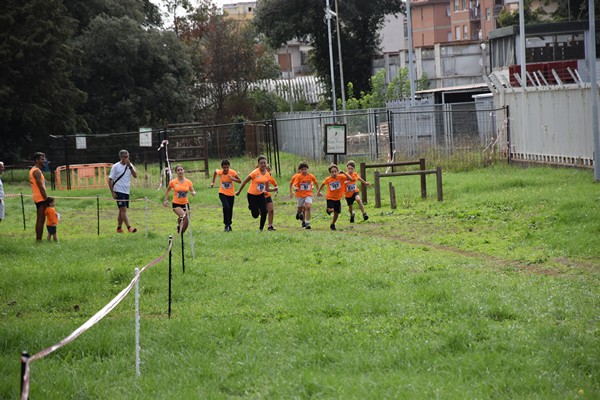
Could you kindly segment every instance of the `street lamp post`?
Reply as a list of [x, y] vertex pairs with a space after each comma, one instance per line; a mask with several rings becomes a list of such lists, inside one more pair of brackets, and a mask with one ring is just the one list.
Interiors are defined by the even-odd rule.
[[325, 16], [327, 20], [328, 32], [329, 55], [330, 61], [331, 85], [332, 96], [333, 110], [334, 118], [337, 113], [336, 99], [335, 88], [334, 65], [333, 56], [332, 37], [331, 28], [331, 20], [332, 16], [335, 16], [335, 13], [331, 11], [330, 5], [330, 1], [326, 0]]

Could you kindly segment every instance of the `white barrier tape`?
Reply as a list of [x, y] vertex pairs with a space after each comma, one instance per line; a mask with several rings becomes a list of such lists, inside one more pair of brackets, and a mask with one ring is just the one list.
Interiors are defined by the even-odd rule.
[[[74, 200], [89, 199], [96, 199], [106, 201], [116, 201], [129, 202], [146, 201], [146, 198], [138, 198], [134, 199], [122, 200], [112, 198], [102, 197], [82, 196], [78, 197], [72, 196], [73, 197], [67, 196], [47, 196], [52, 197], [56, 199], [70, 199]], [[22, 194], [5, 194], [5, 197], [20, 197]], [[28, 194], [23, 194], [23, 197], [32, 197], [32, 195]], [[154, 202], [153, 200], [148, 199], [149, 201]]]
[[126, 297], [140, 277], [141, 273], [155, 265], [164, 259], [173, 246], [171, 241], [166, 252], [143, 267], [139, 273], [135, 275], [130, 284], [126, 287], [104, 307], [68, 336], [56, 344], [41, 351], [33, 355], [26, 361], [25, 368], [25, 373], [23, 379], [23, 387], [21, 395], [21, 400], [27, 400], [29, 391], [30, 381], [30, 363], [46, 356], [66, 345], [70, 343], [97, 323], [107, 315]]

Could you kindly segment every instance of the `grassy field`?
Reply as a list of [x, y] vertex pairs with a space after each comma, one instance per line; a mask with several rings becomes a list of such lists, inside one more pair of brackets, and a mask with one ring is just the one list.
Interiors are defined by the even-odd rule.
[[[107, 189], [53, 191], [62, 220], [58, 229], [59, 243], [34, 243], [34, 204], [25, 197], [26, 227], [24, 231], [20, 197], [7, 197], [7, 217], [0, 225], [0, 400], [19, 396], [20, 351], [34, 353], [59, 342], [104, 306], [132, 280], [134, 270], [165, 253], [169, 235], [176, 235], [173, 250], [173, 312], [167, 317], [168, 262], [164, 260], [141, 276], [141, 376], [135, 377], [134, 296], [128, 296], [110, 315], [69, 345], [32, 364], [30, 398], [59, 399], [283, 398], [552, 399], [600, 398], [600, 188], [590, 171], [542, 168], [516, 168], [501, 164], [465, 172], [444, 172], [444, 202], [435, 201], [435, 177], [428, 178], [430, 198], [421, 200], [418, 177], [391, 178], [397, 189], [398, 209], [391, 210], [385, 180], [382, 207], [375, 209], [373, 190], [369, 189], [368, 220], [350, 224], [345, 205], [336, 232], [331, 232], [323, 198], [315, 201], [311, 231], [302, 230], [295, 218], [295, 201], [288, 198], [288, 182], [298, 159], [283, 157], [280, 195], [275, 198], [275, 232], [258, 232], [258, 221], [251, 218], [244, 195], [236, 199], [233, 232], [224, 232], [217, 191], [202, 174], [190, 174], [199, 194], [192, 201], [193, 258], [189, 234], [185, 234], [185, 270], [182, 274], [181, 239], [175, 234], [176, 216], [163, 206], [156, 170], [136, 182], [130, 214], [138, 234], [115, 234], [116, 207], [107, 198]], [[233, 160], [232, 167], [244, 175], [252, 169], [252, 159]], [[26, 185], [5, 181], [6, 193], [30, 193]], [[326, 165], [310, 166], [320, 181], [326, 177]], [[98, 236], [96, 196], [100, 205], [100, 232]]]

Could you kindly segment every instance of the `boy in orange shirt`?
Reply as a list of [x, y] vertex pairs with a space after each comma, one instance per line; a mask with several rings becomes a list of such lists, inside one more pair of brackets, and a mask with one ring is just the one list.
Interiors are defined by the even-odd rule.
[[235, 195], [234, 182], [241, 183], [241, 179], [238, 175], [237, 172], [230, 168], [230, 160], [224, 159], [221, 163], [222, 170], [217, 169], [214, 173], [211, 187], [214, 187], [216, 177], [220, 175], [219, 198], [222, 204], [223, 214], [223, 222], [225, 226], [224, 231], [228, 232], [232, 231], [231, 227]]
[[47, 197], [46, 202], [46, 207], [45, 211], [47, 232], [48, 232], [47, 239], [49, 241], [52, 239], [57, 242], [57, 226], [59, 222], [60, 218], [60, 214], [57, 213], [55, 209], [55, 199], [52, 197]]
[[297, 202], [297, 210], [296, 219], [302, 220], [302, 228], [311, 229], [310, 222], [311, 212], [313, 184], [318, 186], [318, 182], [316, 178], [313, 174], [308, 173], [309, 168], [307, 163], [303, 161], [298, 166], [298, 172], [292, 178], [290, 182], [290, 199], [295, 195]]
[[345, 192], [345, 183], [348, 179], [348, 177], [343, 171], [339, 171], [337, 165], [331, 164], [329, 168], [330, 176], [324, 180], [318, 190], [317, 194], [318, 198], [322, 196], [321, 191], [323, 186], [327, 185], [326, 197], [327, 207], [326, 211], [329, 214], [333, 213], [333, 218], [330, 227], [331, 230], [336, 230], [335, 224], [341, 211], [341, 200]]
[[350, 222], [354, 223], [355, 218], [355, 214], [353, 211], [353, 203], [355, 202], [358, 204], [363, 216], [364, 221], [368, 220], [369, 217], [366, 212], [362, 201], [359, 194], [359, 191], [356, 184], [358, 180], [367, 186], [370, 186], [370, 183], [362, 179], [355, 170], [355, 162], [351, 160], [347, 162], [347, 170], [346, 175], [349, 177], [345, 184], [346, 186], [346, 191], [345, 196], [349, 211], [350, 215]]

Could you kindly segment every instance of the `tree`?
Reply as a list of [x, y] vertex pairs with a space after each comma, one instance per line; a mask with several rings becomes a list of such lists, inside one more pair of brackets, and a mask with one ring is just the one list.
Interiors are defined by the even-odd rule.
[[85, 99], [85, 94], [74, 85], [71, 79], [72, 66], [77, 63], [77, 55], [69, 41], [75, 29], [76, 21], [68, 17], [61, 0], [5, 0], [0, 3], [0, 53], [2, 61], [0, 68], [0, 151], [5, 162], [16, 162], [22, 157], [31, 158], [32, 153], [46, 148], [49, 134], [73, 133], [81, 129], [85, 129], [85, 121], [77, 115], [76, 109]]
[[[324, 20], [325, 1], [321, 0], [262, 0], [256, 10], [255, 23], [259, 30], [266, 35], [271, 45], [276, 48], [293, 39], [308, 41], [315, 48], [311, 60], [319, 76], [331, 90], [328, 36], [327, 26]], [[372, 58], [379, 53], [380, 37], [378, 32], [383, 24], [385, 15], [404, 12], [404, 4], [397, 0], [345, 0], [339, 2], [340, 34], [342, 45], [344, 75], [346, 82], [352, 82], [358, 91], [368, 91]], [[339, 70], [337, 51], [334, 56], [335, 64], [336, 89], [339, 87]], [[335, 23], [332, 23], [332, 36], [336, 38]]]
[[[515, 25], [519, 25], [519, 10], [511, 11], [506, 9], [502, 9], [497, 19], [498, 27], [502, 27]], [[525, 24], [533, 24], [543, 22], [541, 16], [544, 12], [541, 7], [536, 10], [532, 10], [531, 6], [532, 4], [532, 0], [524, 0], [524, 6], [525, 10], [524, 17]]]
[[129, 17], [114, 18], [101, 15], [94, 18], [84, 32], [75, 42], [77, 47], [85, 56], [80, 67], [76, 71], [76, 80], [79, 87], [89, 95], [87, 102], [81, 110], [92, 132], [113, 132], [137, 130], [139, 126], [160, 126], [170, 122], [182, 122], [192, 120], [192, 109], [193, 101], [190, 87], [192, 75], [190, 60], [182, 44], [172, 32], [165, 32], [150, 28], [145, 28]]
[[204, 120], [211, 123], [227, 123], [232, 115], [239, 115], [244, 112], [236, 107], [243, 105], [243, 100], [252, 84], [258, 80], [273, 78], [278, 75], [278, 70], [272, 50], [262, 42], [253, 27], [224, 17], [214, 6], [205, 1], [200, 4], [198, 8], [177, 20], [178, 35], [187, 45], [192, 56], [195, 74], [195, 94], [202, 109]]

